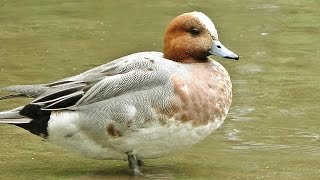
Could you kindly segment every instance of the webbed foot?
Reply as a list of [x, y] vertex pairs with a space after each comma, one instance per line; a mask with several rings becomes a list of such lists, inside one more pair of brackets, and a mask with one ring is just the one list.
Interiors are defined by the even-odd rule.
[[129, 166], [135, 176], [144, 175], [140, 172], [139, 168], [143, 165], [143, 161], [142, 160], [138, 160], [136, 156], [136, 155], [130, 153], [132, 152], [127, 152], [128, 158], [128, 160]]

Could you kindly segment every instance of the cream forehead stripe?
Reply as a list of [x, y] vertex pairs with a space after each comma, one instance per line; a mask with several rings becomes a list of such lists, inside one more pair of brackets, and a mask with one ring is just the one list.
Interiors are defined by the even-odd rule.
[[211, 20], [211, 19], [201, 12], [192, 12], [191, 14], [198, 18], [202, 24], [206, 27], [206, 29], [210, 32], [211, 36], [218, 38], [217, 30], [216, 30], [215, 26]]

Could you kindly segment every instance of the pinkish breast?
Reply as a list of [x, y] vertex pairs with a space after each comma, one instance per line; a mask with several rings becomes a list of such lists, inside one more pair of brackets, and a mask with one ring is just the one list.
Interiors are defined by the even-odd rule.
[[172, 115], [175, 119], [179, 120], [183, 123], [188, 122], [192, 122], [193, 126], [205, 125], [211, 121], [215, 120], [219, 120], [223, 121], [228, 111], [231, 104], [232, 94], [232, 87], [231, 82], [229, 76], [226, 71], [220, 68], [220, 66], [212, 66], [211, 64], [203, 63], [189, 65], [191, 74], [189, 80], [184, 80], [180, 75], [176, 74], [172, 75], [171, 79], [173, 86], [175, 98], [173, 100], [173, 104], [172, 104], [174, 111]]

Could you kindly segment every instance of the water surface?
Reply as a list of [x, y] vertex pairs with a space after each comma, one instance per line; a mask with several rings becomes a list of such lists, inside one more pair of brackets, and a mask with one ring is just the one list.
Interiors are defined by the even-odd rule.
[[[224, 124], [216, 132], [200, 143], [186, 150], [174, 153], [160, 159], [146, 161], [146, 166], [141, 170], [146, 174], [145, 178], [190, 179], [198, 178], [207, 179], [320, 179], [320, 105], [319, 101], [320, 83], [319, 73], [320, 67], [320, 2], [316, 0], [245, 0], [241, 1], [233, 0], [203, 2], [195, 1], [81, 1], [37, 1], [33, 0], [19, 1], [0, 0], [0, 87], [15, 84], [45, 83], [73, 75], [121, 56], [140, 51], [151, 50], [162, 51], [162, 35], [165, 27], [170, 20], [181, 13], [195, 10], [204, 12], [214, 20], [221, 40], [225, 46], [239, 54], [241, 58], [239, 62], [215, 58], [227, 68], [233, 81], [234, 97], [230, 112]], [[66, 151], [16, 127], [3, 125], [0, 128], [0, 179], [111, 179], [130, 179], [126, 161], [103, 161], [86, 159]], [[20, 99], [0, 102], [0, 110], [10, 109], [28, 101]]]

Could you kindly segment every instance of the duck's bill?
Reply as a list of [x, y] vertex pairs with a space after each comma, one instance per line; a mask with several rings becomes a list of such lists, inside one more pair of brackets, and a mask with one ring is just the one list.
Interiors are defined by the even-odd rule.
[[231, 51], [225, 47], [224, 47], [220, 41], [215, 40], [214, 42], [213, 40], [213, 45], [210, 51], [211, 54], [214, 55], [219, 56], [225, 58], [237, 60], [239, 59], [239, 56]]

